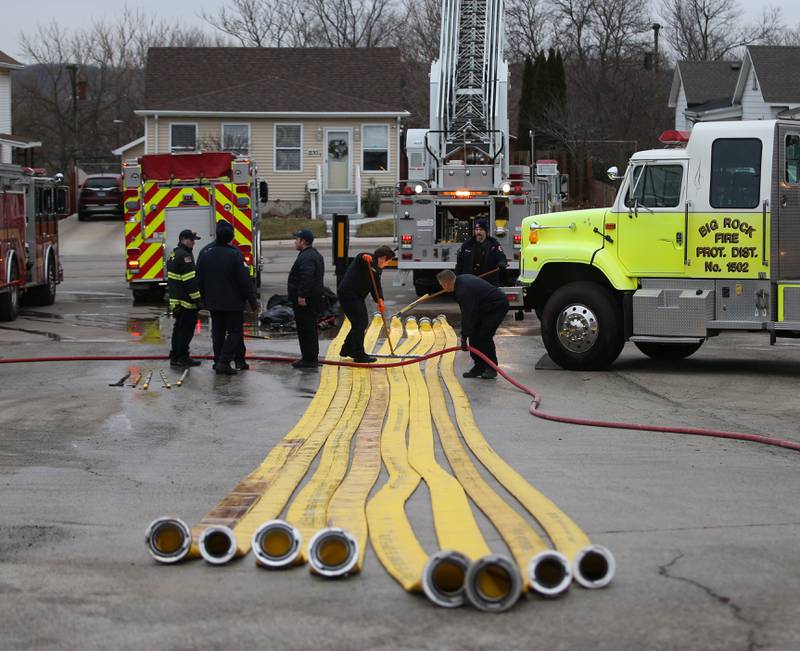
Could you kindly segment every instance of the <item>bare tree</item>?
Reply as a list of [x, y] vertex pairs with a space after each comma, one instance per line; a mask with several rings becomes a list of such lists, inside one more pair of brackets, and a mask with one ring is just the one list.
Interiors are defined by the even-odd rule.
[[294, 28], [297, 22], [299, 0], [229, 0], [231, 5], [221, 7], [216, 14], [209, 12], [201, 12], [201, 16], [208, 24], [233, 38], [242, 46], [263, 47], [293, 45], [295, 32]]
[[650, 27], [647, 0], [604, 0], [593, 5], [590, 17], [592, 54], [601, 64], [618, 66], [625, 60], [631, 58], [643, 49], [644, 39]]
[[556, 44], [561, 50], [565, 58], [573, 58], [581, 62], [586, 62], [591, 56], [591, 30], [596, 0], [551, 0], [554, 14], [554, 27]]
[[538, 52], [546, 48], [553, 26], [553, 9], [542, 0], [507, 0], [506, 7], [506, 32], [508, 59], [517, 61], [533, 56]]
[[403, 8], [404, 14], [395, 33], [394, 42], [401, 50], [406, 61], [428, 63], [439, 57], [439, 50], [441, 19], [441, 0], [404, 0]]
[[760, 20], [753, 24], [742, 24], [742, 12], [736, 0], [661, 0], [661, 11], [665, 27], [665, 37], [679, 59], [685, 60], [706, 61], [720, 60], [736, 55], [736, 51], [750, 44], [769, 41], [776, 34], [783, 32], [780, 10], [775, 8], [765, 9]]

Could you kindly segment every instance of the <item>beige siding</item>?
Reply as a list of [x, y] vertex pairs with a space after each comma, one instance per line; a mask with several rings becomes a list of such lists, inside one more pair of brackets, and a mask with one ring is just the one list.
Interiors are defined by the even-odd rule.
[[[195, 123], [198, 127], [198, 140], [201, 146], [208, 150], [217, 149], [221, 139], [221, 127], [223, 123], [250, 124], [250, 154], [257, 163], [260, 177], [268, 181], [270, 188], [270, 200], [297, 202], [305, 200], [308, 196], [305, 189], [307, 180], [316, 179], [317, 167], [324, 164], [325, 129], [349, 129], [351, 133], [351, 192], [355, 192], [355, 165], [362, 166], [361, 151], [363, 125], [389, 125], [389, 170], [385, 172], [362, 172], [362, 194], [373, 183], [377, 186], [393, 186], [398, 179], [398, 160], [397, 156], [398, 134], [396, 120], [391, 118], [365, 119], [265, 119], [261, 118], [239, 119], [184, 119], [159, 117], [157, 131], [155, 118], [147, 117], [147, 153], [168, 153], [170, 144], [169, 135], [170, 123]], [[276, 124], [302, 124], [302, 170], [297, 172], [279, 172], [274, 169], [274, 126]], [[359, 137], [353, 137], [357, 130]]]

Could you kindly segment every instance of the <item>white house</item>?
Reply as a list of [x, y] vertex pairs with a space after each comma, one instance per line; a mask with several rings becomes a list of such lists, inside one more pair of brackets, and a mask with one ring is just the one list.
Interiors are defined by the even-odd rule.
[[800, 108], [800, 47], [766, 46], [748, 46], [742, 62], [679, 62], [675, 71], [668, 106], [675, 109], [675, 128], [679, 130], [690, 130], [692, 125], [700, 121], [773, 119], [793, 115], [793, 111]]
[[0, 163], [12, 163], [12, 148], [20, 148], [25, 149], [40, 145], [40, 143], [29, 142], [27, 139], [12, 135], [11, 103], [11, 79], [10, 74], [12, 70], [23, 69], [23, 65], [0, 50]]

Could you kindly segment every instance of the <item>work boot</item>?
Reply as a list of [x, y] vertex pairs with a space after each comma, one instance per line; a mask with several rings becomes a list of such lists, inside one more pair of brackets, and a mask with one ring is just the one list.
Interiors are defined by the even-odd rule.
[[340, 350], [339, 355], [341, 357], [348, 357], [352, 358], [353, 356], [353, 352], [348, 349], [343, 345]]
[[319, 364], [317, 361], [312, 361], [300, 359], [292, 363], [292, 366], [296, 369], [305, 369], [318, 368]]
[[170, 367], [175, 368], [187, 368], [189, 365], [185, 360], [172, 358], [170, 361]]
[[351, 357], [355, 363], [366, 364], [376, 362], [377, 358], [366, 354], [365, 352], [360, 354], [355, 354]]
[[196, 367], [201, 365], [203, 363], [199, 360], [197, 360], [190, 357], [186, 357], [184, 360], [184, 364], [190, 367]]
[[483, 379], [495, 379], [497, 376], [497, 371], [492, 368], [487, 368], [481, 373], [480, 377]]
[[237, 369], [231, 367], [228, 363], [218, 362], [215, 366], [215, 370], [216, 374], [225, 375], [234, 375], [238, 373]]
[[484, 371], [484, 369], [476, 365], [470, 369], [462, 374], [462, 377], [467, 378], [476, 378], [481, 376]]
[[245, 361], [235, 362], [235, 366], [237, 370], [250, 370], [250, 364]]

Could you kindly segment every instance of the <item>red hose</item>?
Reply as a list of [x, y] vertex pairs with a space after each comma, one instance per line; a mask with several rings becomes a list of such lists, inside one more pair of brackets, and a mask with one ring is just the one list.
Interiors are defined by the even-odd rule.
[[[535, 417], [555, 422], [585, 426], [665, 433], [671, 433], [741, 440], [800, 451], [800, 442], [760, 435], [702, 428], [661, 426], [577, 418], [553, 415], [539, 409], [541, 398], [535, 390], [527, 387], [508, 374], [490, 360], [485, 354], [471, 346], [466, 349], [479, 357], [507, 381], [519, 390], [532, 398], [529, 411]], [[162, 355], [138, 356], [76, 356], [17, 358], [0, 359], [0, 364], [48, 362], [168, 360], [168, 356]], [[321, 363], [330, 365], [361, 368], [394, 368], [417, 363], [432, 358], [463, 349], [459, 347], [450, 347], [419, 357], [410, 358], [402, 361], [365, 364], [350, 362], [325, 360]], [[250, 360], [289, 363], [295, 361], [295, 357], [253, 355], [246, 358]], [[212, 359], [211, 355], [197, 355], [198, 359]]]

